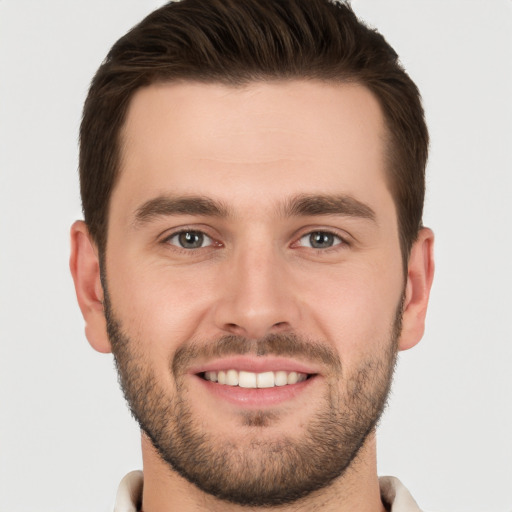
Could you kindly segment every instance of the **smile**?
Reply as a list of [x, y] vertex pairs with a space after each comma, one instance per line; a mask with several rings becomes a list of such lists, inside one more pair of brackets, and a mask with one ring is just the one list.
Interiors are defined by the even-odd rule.
[[205, 380], [228, 386], [237, 386], [243, 388], [271, 388], [296, 384], [304, 381], [308, 378], [308, 374], [292, 371], [270, 371], [259, 373], [244, 371], [238, 371], [234, 369], [214, 371], [205, 371], [202, 375]]

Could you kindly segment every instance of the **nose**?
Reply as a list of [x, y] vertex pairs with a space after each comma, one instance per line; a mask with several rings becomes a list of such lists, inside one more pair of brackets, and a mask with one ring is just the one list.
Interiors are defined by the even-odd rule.
[[299, 291], [294, 284], [293, 273], [283, 254], [273, 246], [257, 247], [253, 246], [234, 251], [232, 257], [227, 260], [219, 279], [219, 286], [214, 315], [216, 326], [225, 333], [240, 335], [250, 339], [257, 339], [272, 333], [291, 331], [296, 329], [300, 318]]

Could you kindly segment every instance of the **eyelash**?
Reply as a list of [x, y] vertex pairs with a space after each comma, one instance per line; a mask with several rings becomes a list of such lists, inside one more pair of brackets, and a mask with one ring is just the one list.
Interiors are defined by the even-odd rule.
[[[162, 243], [172, 245], [174, 249], [182, 251], [189, 253], [195, 250], [202, 249], [206, 249], [209, 247], [214, 246], [221, 247], [222, 244], [209, 235], [203, 230], [199, 229], [191, 229], [185, 228], [174, 232], [167, 236], [162, 240]], [[194, 234], [203, 236], [206, 239], [210, 240], [209, 244], [205, 246], [202, 245], [199, 247], [186, 248], [177, 244], [171, 243], [171, 240], [185, 234]]]
[[[330, 250], [335, 250], [339, 249], [339, 246], [348, 246], [349, 244], [347, 240], [339, 234], [330, 230], [322, 229], [314, 229], [316, 230], [309, 231], [303, 234], [294, 245], [299, 243], [300, 246], [309, 248], [321, 253], [330, 252]], [[320, 235], [333, 237], [334, 240], [333, 245], [327, 247], [321, 248], [313, 247], [309, 246], [305, 246], [300, 243], [302, 239], [309, 237], [310, 241], [313, 235]]]
[[[201, 229], [183, 228], [170, 234], [163, 239], [162, 244], [171, 245], [174, 250], [181, 251], [189, 254], [200, 249], [207, 249], [213, 247], [223, 247], [222, 243], [217, 241], [203, 230]], [[314, 250], [317, 253], [324, 253], [339, 249], [341, 245], [347, 247], [351, 245], [349, 241], [338, 233], [328, 229], [314, 229], [301, 234], [291, 245], [292, 248], [297, 247], [303, 247]], [[200, 235], [210, 240], [209, 244], [205, 246], [202, 245], [198, 247], [186, 248], [178, 244], [180, 243], [171, 243], [171, 240], [186, 233]], [[321, 248], [306, 246], [300, 243], [302, 239], [313, 236], [314, 234], [330, 236], [338, 240], [332, 246]]]

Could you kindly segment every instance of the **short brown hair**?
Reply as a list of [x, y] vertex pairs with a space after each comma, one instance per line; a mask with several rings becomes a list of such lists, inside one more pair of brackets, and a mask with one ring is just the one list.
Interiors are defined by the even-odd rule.
[[388, 130], [387, 153], [388, 183], [396, 205], [402, 255], [406, 265], [411, 247], [421, 226], [425, 187], [425, 169], [428, 151], [428, 134], [418, 89], [399, 63], [397, 54], [379, 33], [359, 21], [348, 4], [326, 0], [184, 0], [170, 3], [153, 12], [115, 43], [94, 77], [85, 103], [80, 133], [80, 155], [79, 164], [83, 212], [90, 232], [102, 255], [106, 246], [110, 195], [119, 176], [120, 150], [120, 133], [131, 98], [136, 90], [155, 82], [182, 80], [220, 83], [237, 86], [256, 81], [298, 79], [359, 83], [368, 88], [377, 98], [381, 106]]

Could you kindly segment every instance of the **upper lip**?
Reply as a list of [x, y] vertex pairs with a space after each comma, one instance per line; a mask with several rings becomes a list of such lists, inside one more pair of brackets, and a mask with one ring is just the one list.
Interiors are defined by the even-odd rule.
[[199, 364], [191, 367], [187, 373], [198, 374], [208, 371], [226, 371], [232, 369], [249, 372], [260, 373], [271, 371], [283, 371], [310, 374], [315, 374], [320, 373], [319, 369], [317, 365], [293, 359], [283, 357], [267, 356], [238, 356], [224, 357], [211, 360], [203, 364]]

